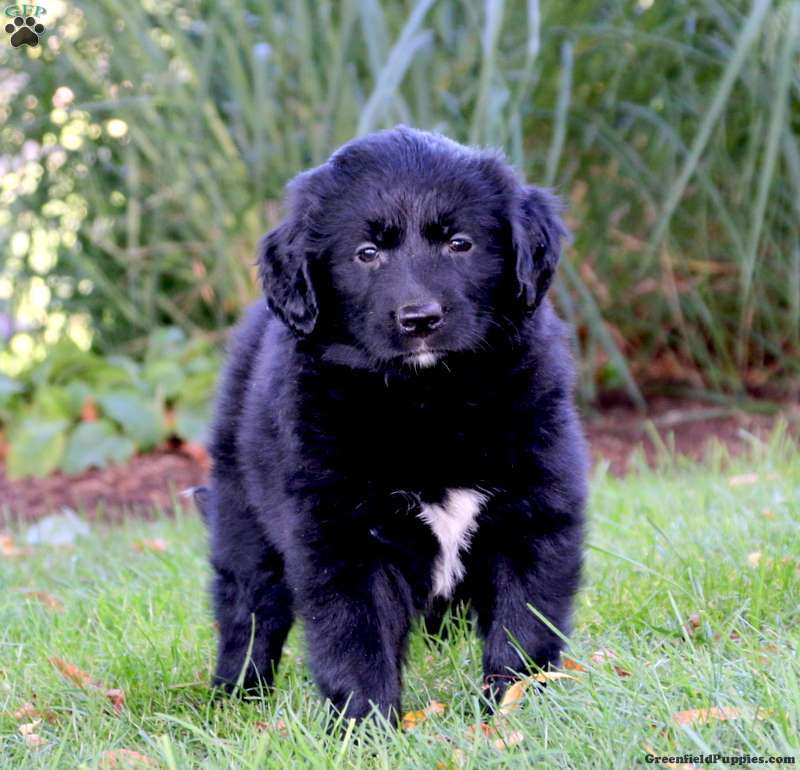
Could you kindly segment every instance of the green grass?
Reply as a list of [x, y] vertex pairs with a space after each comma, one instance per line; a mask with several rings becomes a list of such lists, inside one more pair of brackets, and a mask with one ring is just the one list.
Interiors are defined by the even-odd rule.
[[[717, 453], [704, 466], [665, 459], [658, 472], [642, 470], [620, 481], [599, 473], [594, 483], [585, 588], [580, 594], [570, 656], [589, 670], [552, 683], [543, 694], [527, 693], [520, 708], [507, 716], [501, 730], [522, 733], [523, 741], [502, 751], [473, 728], [480, 722], [480, 644], [463, 620], [452, 623], [452, 639], [444, 644], [414, 633], [405, 680], [404, 708], [421, 709], [434, 699], [448, 705], [444, 714], [431, 716], [411, 731], [391, 733], [356, 728], [343, 739], [326, 735], [322, 705], [306, 669], [300, 635], [293, 631], [274, 696], [263, 702], [213, 701], [207, 686], [214, 655], [214, 632], [204, 590], [208, 577], [202, 523], [192, 514], [178, 510], [175, 517], [95, 527], [73, 550], [38, 546], [28, 557], [0, 557], [0, 768], [97, 767], [103, 751], [122, 748], [139, 750], [166, 768], [379, 767], [391, 768], [630, 767], [643, 762], [647, 746], [660, 754], [697, 753], [796, 755], [800, 752], [800, 669], [796, 652], [800, 638], [800, 577], [797, 548], [800, 519], [800, 456], [779, 434], [768, 446], [757, 447], [750, 458], [730, 461]], [[107, 687], [122, 687], [128, 699], [117, 716], [101, 692], [85, 691], [65, 680], [47, 660], [54, 655], [73, 663]], [[34, 698], [39, 708], [54, 711], [56, 719], [37, 728], [47, 745], [28, 749], [12, 712]], [[672, 720], [674, 712], [715, 706], [741, 710], [740, 719], [679, 727]], [[63, 613], [53, 612], [19, 588], [46, 591], [64, 604]], [[134, 542], [159, 536], [169, 544], [165, 552], [136, 552]], [[614, 664], [631, 675], [621, 678], [611, 665], [591, 659], [600, 648], [615, 652]], [[276, 724], [283, 719], [287, 732], [260, 730], [258, 723]], [[730, 477], [747, 473], [753, 476], [731, 486]]]

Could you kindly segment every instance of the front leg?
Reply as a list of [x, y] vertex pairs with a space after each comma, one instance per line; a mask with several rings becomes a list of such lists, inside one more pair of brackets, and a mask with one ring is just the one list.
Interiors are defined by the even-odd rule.
[[483, 663], [485, 681], [491, 699], [499, 700], [518, 672], [529, 673], [558, 664], [563, 640], [535, 615], [527, 605], [532, 606], [564, 635], [569, 633], [573, 600], [579, 584], [582, 562], [582, 511], [580, 505], [568, 515], [533, 508], [523, 501], [499, 501], [489, 508], [485, 532], [479, 532], [478, 540], [483, 547], [473, 555], [485, 565], [484, 571], [473, 584], [473, 601], [478, 617], [479, 627], [485, 640]]
[[377, 563], [359, 565], [349, 561], [335, 565], [324, 561], [311, 566], [313, 572], [304, 581], [299, 610], [304, 620], [311, 670], [322, 693], [347, 718], [364, 719], [373, 707], [386, 718], [396, 724], [400, 713], [401, 667], [413, 609], [408, 585], [400, 573], [390, 565]]

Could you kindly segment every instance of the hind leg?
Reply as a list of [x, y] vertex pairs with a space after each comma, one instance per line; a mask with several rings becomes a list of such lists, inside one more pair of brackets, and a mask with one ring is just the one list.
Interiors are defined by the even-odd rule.
[[270, 687], [280, 659], [282, 648], [293, 621], [292, 594], [285, 581], [283, 558], [265, 538], [251, 511], [231, 494], [226, 495], [224, 488], [212, 491], [206, 507], [210, 535], [211, 561], [214, 571], [211, 587], [213, 606], [219, 630], [218, 653], [214, 684], [232, 692], [239, 680], [245, 690], [258, 690], [260, 686]]

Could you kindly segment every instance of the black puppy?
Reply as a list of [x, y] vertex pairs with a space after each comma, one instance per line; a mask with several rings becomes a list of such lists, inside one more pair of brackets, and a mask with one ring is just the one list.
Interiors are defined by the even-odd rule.
[[295, 614], [303, 619], [313, 673], [324, 695], [349, 717], [363, 718], [373, 706], [392, 720], [400, 713], [401, 665], [412, 619], [447, 600], [469, 600], [485, 642], [484, 673], [494, 698], [502, 693], [517, 672], [558, 662], [562, 642], [527, 606], [532, 605], [556, 627], [566, 631], [580, 574], [587, 465], [585, 446], [572, 398], [573, 372], [564, 326], [545, 299], [565, 233], [555, 196], [522, 183], [499, 154], [464, 147], [438, 135], [399, 127], [349, 142], [321, 166], [298, 176], [289, 186], [286, 219], [261, 242], [260, 267], [267, 301], [252, 308], [234, 336], [218, 399], [211, 444], [212, 482], [202, 502], [209, 524], [214, 606], [220, 634], [216, 681], [221, 686], [270, 684]]

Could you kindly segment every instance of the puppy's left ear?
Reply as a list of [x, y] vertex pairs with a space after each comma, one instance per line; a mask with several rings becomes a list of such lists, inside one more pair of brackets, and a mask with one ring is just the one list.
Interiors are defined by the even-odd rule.
[[298, 336], [308, 335], [313, 331], [319, 311], [315, 292], [310, 278], [309, 259], [313, 252], [309, 241], [306, 217], [313, 201], [305, 190], [311, 177], [308, 172], [297, 177], [289, 184], [287, 192], [287, 215], [283, 222], [261, 239], [258, 249], [258, 265], [265, 295], [270, 309]]
[[270, 309], [296, 334], [301, 336], [311, 334], [315, 325], [318, 313], [316, 297], [311, 284], [303, 235], [292, 221], [286, 221], [262, 238], [258, 250], [258, 262], [263, 287]]
[[516, 256], [516, 275], [520, 299], [529, 313], [534, 312], [544, 297], [554, 276], [561, 252], [561, 241], [568, 236], [568, 231], [562, 220], [563, 204], [557, 196], [546, 190], [532, 186], [522, 186], [511, 223], [513, 245]]

